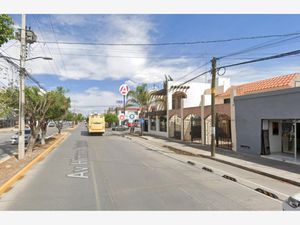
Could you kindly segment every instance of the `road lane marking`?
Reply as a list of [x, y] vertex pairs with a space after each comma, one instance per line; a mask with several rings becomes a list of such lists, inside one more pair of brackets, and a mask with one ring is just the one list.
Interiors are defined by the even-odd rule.
[[72, 171], [72, 172], [66, 175], [67, 177], [71, 178], [75, 178], [88, 179], [89, 168], [88, 165], [88, 153], [86, 150], [80, 149], [75, 152], [74, 157], [70, 162], [70, 165], [73, 166]]

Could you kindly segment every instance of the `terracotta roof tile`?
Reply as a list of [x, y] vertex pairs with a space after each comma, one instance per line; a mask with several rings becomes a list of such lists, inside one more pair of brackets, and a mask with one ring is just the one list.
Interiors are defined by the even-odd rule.
[[242, 95], [254, 93], [270, 91], [271, 90], [288, 88], [292, 87], [291, 83], [296, 77], [300, 77], [300, 73], [293, 73], [295, 74], [290, 74], [282, 76], [279, 76], [268, 79], [252, 82], [236, 86], [233, 86], [230, 88], [225, 92], [217, 96], [224, 97], [230, 96], [230, 93], [232, 88], [236, 88], [237, 90], [237, 96]]

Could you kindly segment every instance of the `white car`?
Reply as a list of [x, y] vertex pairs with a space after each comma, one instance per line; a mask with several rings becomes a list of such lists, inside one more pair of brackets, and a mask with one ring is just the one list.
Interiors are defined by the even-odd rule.
[[300, 211], [300, 193], [294, 195], [289, 197], [288, 199], [283, 202], [283, 210], [286, 211]]
[[[25, 128], [25, 135], [24, 140], [25, 138], [25, 144], [28, 144], [29, 140], [31, 136], [31, 130], [27, 128], [26, 130]], [[17, 133], [11, 137], [10, 140], [11, 144], [18, 144], [19, 134]]]

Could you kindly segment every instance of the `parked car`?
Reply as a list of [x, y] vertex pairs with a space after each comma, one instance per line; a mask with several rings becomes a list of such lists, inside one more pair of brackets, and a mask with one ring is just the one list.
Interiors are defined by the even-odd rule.
[[[31, 129], [26, 128], [25, 131], [25, 138], [24, 136], [25, 140], [25, 144], [28, 144], [29, 140], [31, 136]], [[20, 133], [17, 133], [10, 138], [11, 144], [18, 144], [19, 134]]]
[[283, 210], [286, 211], [300, 211], [300, 193], [294, 195], [289, 197], [288, 199], [283, 202]]
[[55, 122], [51, 121], [53, 122], [49, 122], [48, 124], [48, 127], [55, 127]]
[[112, 127], [112, 130], [115, 131], [124, 131], [128, 130], [128, 126], [124, 125], [119, 125], [121, 126]]

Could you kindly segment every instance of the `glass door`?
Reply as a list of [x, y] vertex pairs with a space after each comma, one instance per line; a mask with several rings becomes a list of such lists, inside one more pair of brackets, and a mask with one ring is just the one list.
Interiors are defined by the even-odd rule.
[[282, 124], [282, 152], [285, 153], [294, 154], [295, 150], [295, 126], [293, 122], [291, 121], [283, 121]]

